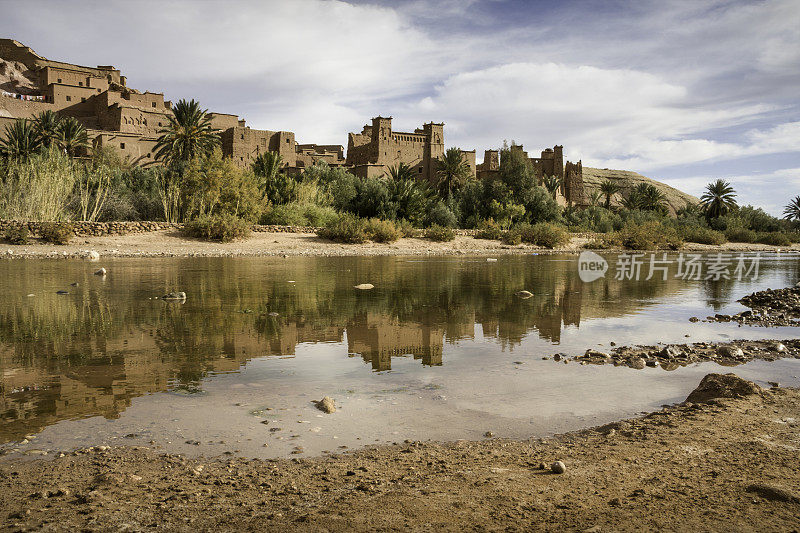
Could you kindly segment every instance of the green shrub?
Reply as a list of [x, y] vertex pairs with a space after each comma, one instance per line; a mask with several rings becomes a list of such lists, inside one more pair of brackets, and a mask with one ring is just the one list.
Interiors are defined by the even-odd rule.
[[19, 225], [12, 225], [7, 228], [4, 233], [4, 240], [10, 244], [19, 245], [24, 245], [29, 243], [29, 231], [26, 225], [21, 224]]
[[499, 225], [492, 218], [480, 222], [474, 237], [480, 239], [498, 240], [502, 238], [503, 232]]
[[609, 243], [617, 243], [625, 248], [635, 250], [678, 249], [683, 243], [675, 228], [670, 226], [665, 226], [656, 221], [652, 221], [642, 224], [628, 224], [615, 235], [610, 235]]
[[725, 237], [731, 242], [752, 243], [756, 242], [758, 235], [755, 231], [739, 227], [735, 228], [730, 228], [724, 232]]
[[446, 242], [451, 241], [455, 239], [455, 233], [453, 229], [441, 226], [435, 224], [430, 227], [426, 229], [424, 233], [425, 237], [433, 241], [442, 242]]
[[347, 213], [341, 215], [335, 220], [328, 223], [325, 227], [318, 230], [317, 235], [322, 238], [342, 243], [359, 244], [366, 242], [369, 237], [366, 228], [366, 224], [364, 220], [352, 214]]
[[250, 235], [250, 224], [244, 220], [229, 213], [222, 213], [224, 214], [208, 215], [201, 216], [184, 224], [183, 232], [186, 236], [208, 240], [222, 242], [230, 242], [238, 238], [244, 238]]
[[758, 235], [756, 242], [763, 244], [771, 245], [776, 246], [787, 246], [791, 245], [791, 241], [787, 235], [781, 232], [765, 232]]
[[332, 222], [338, 219], [339, 215], [332, 207], [326, 206], [321, 206], [312, 204], [304, 205], [303, 214], [308, 226], [317, 227], [323, 227]]
[[260, 218], [260, 224], [275, 225], [302, 226], [323, 227], [337, 219], [339, 215], [332, 207], [309, 204], [291, 203], [269, 207]]
[[531, 225], [524, 225], [519, 227], [522, 241], [531, 244], [552, 249], [565, 244], [569, 242], [570, 237], [568, 232], [563, 228], [554, 224], [544, 222]]
[[415, 237], [419, 233], [417, 229], [413, 226], [411, 222], [405, 219], [400, 219], [399, 221], [395, 222], [395, 224], [400, 233], [402, 237], [406, 238], [411, 237]]
[[40, 226], [39, 233], [40, 237], [47, 242], [53, 244], [64, 245], [68, 244], [74, 235], [74, 229], [72, 224], [63, 222], [52, 222], [50, 223], [44, 223]]
[[696, 243], [714, 245], [720, 245], [726, 243], [726, 236], [721, 232], [717, 231], [701, 226], [686, 226], [681, 229], [680, 234], [685, 241]]
[[459, 224], [456, 215], [449, 209], [445, 203], [440, 201], [433, 206], [428, 213], [427, 217], [427, 221], [430, 227], [437, 226], [454, 228]]
[[369, 236], [370, 240], [381, 243], [391, 243], [397, 241], [401, 236], [400, 232], [393, 222], [386, 220], [382, 220], [374, 218], [367, 221], [366, 226], [366, 232]]
[[519, 230], [515, 229], [511, 229], [506, 231], [502, 233], [501, 239], [504, 244], [509, 245], [516, 245], [521, 244], [522, 240], [521, 234]]

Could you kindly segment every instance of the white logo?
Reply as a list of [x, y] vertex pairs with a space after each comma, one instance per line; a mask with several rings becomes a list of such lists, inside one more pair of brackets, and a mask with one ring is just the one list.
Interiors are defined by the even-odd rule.
[[583, 251], [578, 258], [578, 266], [579, 276], [582, 281], [587, 283], [592, 282], [604, 276], [608, 269], [608, 263], [603, 257], [592, 251]]

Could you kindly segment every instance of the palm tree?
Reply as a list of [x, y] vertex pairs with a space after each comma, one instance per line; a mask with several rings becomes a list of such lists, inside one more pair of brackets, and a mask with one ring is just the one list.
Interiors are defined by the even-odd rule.
[[719, 179], [707, 185], [705, 193], [701, 197], [701, 204], [705, 213], [707, 218], [717, 218], [724, 215], [737, 207], [735, 191], [729, 182]]
[[395, 217], [399, 220], [404, 218], [413, 224], [418, 224], [422, 222], [427, 214], [428, 207], [433, 203], [436, 193], [431, 188], [426, 181], [417, 180], [409, 167], [402, 168], [403, 164], [390, 168], [390, 175], [398, 178], [388, 180], [387, 186], [391, 200], [396, 208]]
[[438, 183], [441, 191], [443, 191], [448, 199], [451, 197], [452, 190], [454, 185], [458, 185], [470, 175], [470, 167], [463, 155], [462, 151], [458, 147], [453, 147], [446, 150], [443, 156], [439, 161], [439, 166], [437, 172]]
[[666, 198], [664, 193], [652, 184], [648, 183], [641, 183], [635, 188], [639, 201], [639, 208], [643, 210], [656, 211], [660, 211], [665, 209], [665, 204]]
[[543, 183], [545, 187], [550, 193], [553, 197], [553, 199], [556, 199], [559, 190], [562, 184], [562, 179], [558, 177], [553, 175], [548, 177], [547, 176], [543, 178]]
[[603, 195], [601, 191], [597, 190], [593, 190], [588, 196], [590, 204], [590, 205], [595, 206], [599, 205], [601, 199], [602, 199]]
[[388, 173], [386, 173], [387, 177], [391, 178], [391, 180], [396, 181], [413, 180], [415, 179], [415, 175], [411, 167], [406, 164], [402, 162], [395, 166], [389, 167]]
[[606, 209], [610, 209], [611, 199], [614, 195], [620, 191], [620, 186], [615, 182], [609, 179], [607, 179], [600, 184], [600, 191], [605, 197], [605, 203], [604, 205]]
[[71, 157], [75, 157], [81, 149], [84, 149], [89, 146], [88, 137], [85, 127], [74, 117], [65, 117], [59, 122], [57, 131], [58, 135], [56, 142], [59, 148]]
[[53, 110], [46, 110], [38, 114], [34, 119], [34, 128], [38, 136], [39, 141], [44, 148], [48, 148], [57, 145], [59, 137], [59, 128], [60, 118]]
[[265, 152], [258, 155], [252, 164], [252, 169], [255, 175], [267, 181], [274, 179], [280, 171], [283, 161], [281, 155], [276, 152]]
[[38, 136], [33, 125], [24, 119], [19, 119], [10, 124], [6, 125], [5, 131], [4, 140], [0, 140], [0, 155], [7, 159], [24, 160], [40, 149], [40, 144]]
[[785, 220], [800, 220], [800, 196], [795, 196], [791, 201], [785, 208], [783, 212]]
[[176, 163], [187, 162], [194, 158], [209, 155], [220, 143], [219, 131], [212, 128], [211, 123], [211, 117], [206, 110], [202, 110], [198, 102], [192, 99], [188, 102], [182, 98], [173, 108], [173, 116], [169, 116], [169, 123], [167, 127], [159, 131], [160, 136], [155, 147], [157, 160], [161, 160], [167, 163]]

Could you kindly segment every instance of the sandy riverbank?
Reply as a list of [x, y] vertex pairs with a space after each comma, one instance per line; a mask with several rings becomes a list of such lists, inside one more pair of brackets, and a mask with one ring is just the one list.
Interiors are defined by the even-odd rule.
[[[5, 244], [0, 247], [0, 256], [13, 257], [60, 257], [83, 256], [93, 250], [105, 257], [222, 256], [364, 256], [389, 255], [491, 255], [564, 252], [573, 253], [581, 251], [591, 237], [585, 234], [574, 235], [569, 244], [556, 250], [544, 249], [529, 245], [508, 246], [498, 241], [479, 239], [468, 236], [457, 236], [454, 241], [441, 243], [419, 238], [406, 238], [390, 244], [373, 243], [357, 244], [340, 244], [324, 240], [311, 233], [255, 233], [246, 240], [223, 244], [184, 238], [177, 230], [163, 230], [137, 234], [90, 237], [76, 237], [69, 245], [61, 246], [36, 242], [28, 245], [11, 245]], [[770, 245], [732, 243], [716, 246], [687, 243], [683, 250], [712, 251], [774, 251], [779, 248]], [[800, 245], [796, 245], [785, 249], [800, 250]]]
[[[739, 398], [712, 399], [710, 403], [685, 403], [639, 418], [542, 440], [510, 441], [491, 438], [481, 442], [429, 443], [410, 442], [322, 458], [267, 461], [236, 458], [190, 459], [142, 448], [123, 447], [81, 450], [53, 458], [0, 460], [0, 509], [4, 530], [57, 530], [144, 531], [158, 528], [173, 531], [208, 530], [322, 531], [425, 530], [515, 530], [630, 531], [651, 530], [695, 531], [796, 530], [800, 501], [796, 487], [800, 486], [800, 390], [775, 388]], [[749, 394], [756, 386], [740, 381], [708, 392], [739, 390]], [[539, 466], [562, 460], [567, 471], [559, 475]]]

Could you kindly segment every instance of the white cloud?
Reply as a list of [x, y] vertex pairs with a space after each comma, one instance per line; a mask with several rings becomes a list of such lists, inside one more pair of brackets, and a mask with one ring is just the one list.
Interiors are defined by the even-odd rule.
[[[504, 139], [514, 139], [525, 144], [532, 152], [556, 144], [564, 144], [569, 157], [582, 158], [586, 164], [646, 170], [666, 166], [744, 155], [739, 144], [708, 139], [703, 135], [711, 129], [738, 125], [773, 109], [767, 105], [721, 106], [693, 106], [688, 89], [649, 73], [622, 69], [604, 69], [583, 65], [515, 63], [453, 75], [436, 88], [436, 95], [423, 98], [411, 112], [421, 115], [438, 115], [447, 123], [448, 142], [471, 148], [470, 140], [482, 148], [495, 147]], [[761, 143], [760, 150], [768, 149], [767, 143]]]

